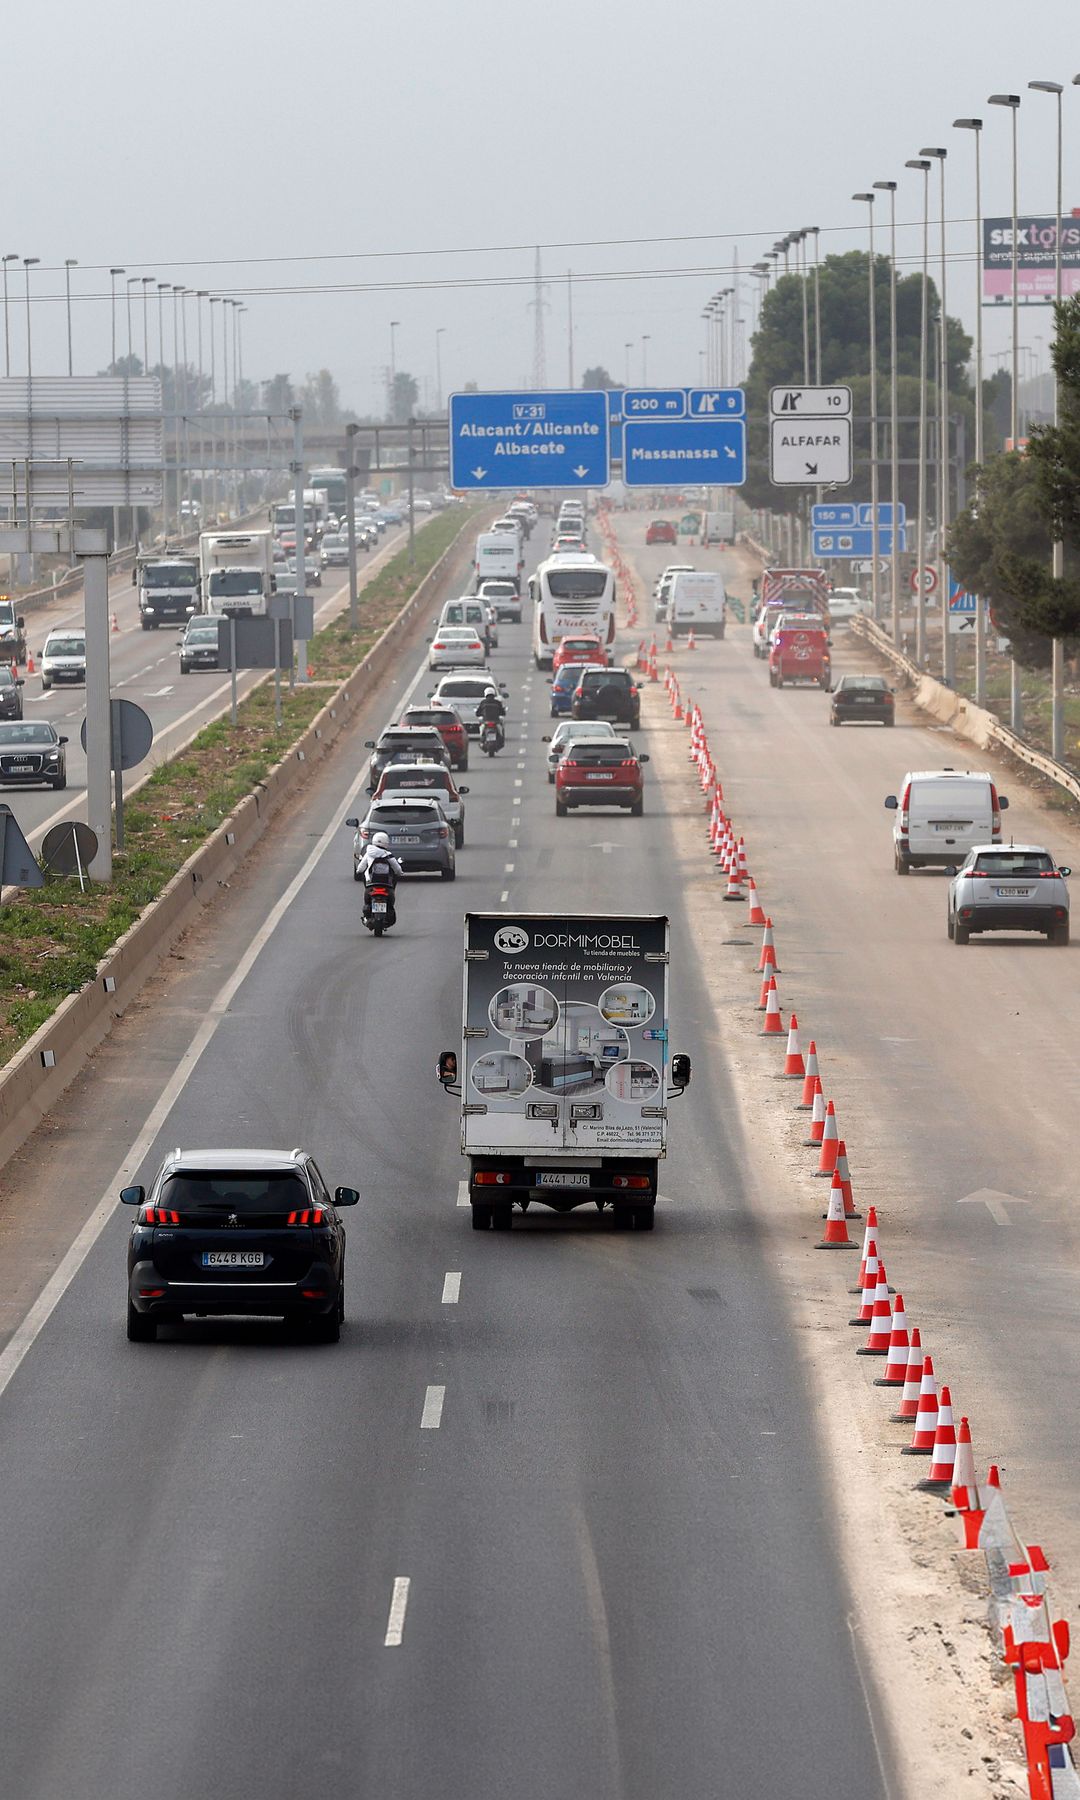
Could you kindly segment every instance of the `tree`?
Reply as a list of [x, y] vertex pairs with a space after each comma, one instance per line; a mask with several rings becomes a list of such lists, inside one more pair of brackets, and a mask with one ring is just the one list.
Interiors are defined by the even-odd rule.
[[[858, 251], [826, 258], [819, 271], [822, 367], [816, 371], [813, 283], [807, 284], [807, 318], [811, 367], [820, 383], [851, 386], [854, 416], [854, 488], [869, 496], [869, 433], [870, 389], [868, 255]], [[751, 460], [744, 495], [749, 503], [793, 510], [802, 502], [803, 490], [774, 488], [768, 478], [768, 390], [773, 386], [801, 383], [805, 372], [803, 286], [801, 278], [787, 274], [765, 295], [746, 386], [748, 414], [753, 421], [748, 432]], [[904, 277], [897, 282], [898, 413], [912, 421], [918, 415], [922, 293], [922, 273]], [[889, 388], [891, 340], [889, 259], [875, 256], [875, 311], [879, 418], [887, 423], [890, 407]], [[967, 367], [972, 345], [959, 320], [949, 316], [947, 327], [950, 412], [963, 414], [968, 421], [968, 442], [973, 441], [973, 405]], [[900, 497], [913, 512], [916, 504], [918, 424], [901, 425], [898, 435], [899, 456], [910, 463], [900, 471]], [[927, 282], [929, 318], [935, 320], [940, 311], [936, 287]], [[928, 415], [933, 419], [937, 410], [937, 383], [928, 382]], [[886, 472], [882, 497], [888, 499]]]
[[288, 374], [280, 373], [263, 382], [263, 405], [268, 414], [286, 414], [296, 403], [294, 389]]
[[399, 371], [395, 374], [391, 395], [390, 423], [405, 424], [414, 415], [419, 396], [419, 388], [416, 379], [406, 371]]
[[610, 390], [615, 388], [616, 384], [603, 366], [598, 365], [583, 372], [581, 384], [583, 389], [592, 390]]
[[132, 378], [142, 375], [144, 371], [141, 359], [134, 355], [125, 355], [117, 358], [115, 362], [110, 364], [106, 370], [98, 372], [107, 375]]
[[337, 385], [330, 371], [324, 368], [314, 374], [310, 373], [306, 376], [300, 399], [306, 421], [323, 425], [333, 425], [341, 421], [340, 397]]

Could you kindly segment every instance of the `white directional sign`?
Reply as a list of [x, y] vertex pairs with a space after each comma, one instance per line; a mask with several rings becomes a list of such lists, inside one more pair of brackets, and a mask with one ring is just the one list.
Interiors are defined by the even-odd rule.
[[852, 390], [847, 386], [814, 387], [802, 386], [773, 387], [770, 391], [770, 411], [774, 417], [850, 417], [852, 409]]
[[850, 417], [825, 418], [800, 416], [790, 419], [772, 418], [770, 434], [770, 479], [774, 485], [812, 486], [819, 485], [846, 485], [852, 481], [852, 423]]

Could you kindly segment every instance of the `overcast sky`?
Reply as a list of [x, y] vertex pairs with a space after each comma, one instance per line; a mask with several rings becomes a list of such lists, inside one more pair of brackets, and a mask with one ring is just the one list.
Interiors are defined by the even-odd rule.
[[[790, 229], [820, 225], [822, 253], [866, 245], [865, 210], [849, 198], [876, 179], [899, 179], [898, 218], [921, 220], [921, 177], [902, 166], [926, 144], [948, 146], [949, 250], [974, 247], [973, 137], [952, 128], [954, 116], [984, 116], [984, 212], [1010, 211], [1009, 114], [985, 104], [991, 91], [1020, 92], [1020, 211], [1054, 210], [1054, 101], [1025, 89], [1032, 77], [1065, 83], [1065, 211], [1080, 199], [1080, 45], [1077, 0], [916, 0], [891, 8], [876, 0], [759, 0], [735, 7], [723, 0], [547, 0], [539, 7], [514, 0], [380, 0], [380, 4], [130, 0], [42, 0], [5, 15], [5, 249], [42, 259], [32, 276], [34, 373], [66, 370], [63, 259], [73, 257], [75, 372], [95, 372], [109, 361], [109, 265], [244, 300], [246, 374], [333, 369], [346, 402], [363, 411], [379, 407], [395, 318], [397, 366], [417, 375], [425, 402], [434, 403], [436, 329], [442, 334], [443, 387], [527, 385], [533, 369], [532, 245], [543, 244], [547, 384], [564, 384], [568, 370], [566, 270], [574, 269], [575, 373], [600, 362], [614, 374], [640, 380], [646, 334], [650, 383], [698, 379], [702, 306], [738, 257], [745, 268]], [[26, 372], [23, 273], [9, 264], [12, 373]], [[948, 307], [974, 325], [974, 265], [951, 265]], [[1020, 316], [1026, 341], [1047, 337], [1048, 313], [1033, 308]], [[1008, 343], [1006, 319], [987, 316], [987, 352]], [[516, 278], [518, 287], [421, 286], [485, 278]], [[903, 230], [898, 255], [918, 254], [919, 232]], [[311, 291], [355, 284], [388, 283], [384, 292]], [[595, 240], [667, 238], [685, 242], [600, 244]], [[626, 276], [603, 284], [585, 277], [620, 270]], [[641, 271], [697, 271], [641, 280]]]

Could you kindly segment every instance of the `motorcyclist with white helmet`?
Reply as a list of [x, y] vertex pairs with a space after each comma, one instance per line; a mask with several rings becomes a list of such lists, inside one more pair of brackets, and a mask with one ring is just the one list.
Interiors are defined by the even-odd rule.
[[366, 888], [374, 880], [386, 881], [393, 889], [398, 878], [406, 873], [400, 861], [391, 851], [387, 833], [379, 831], [373, 834], [357, 864], [357, 875], [362, 878]]

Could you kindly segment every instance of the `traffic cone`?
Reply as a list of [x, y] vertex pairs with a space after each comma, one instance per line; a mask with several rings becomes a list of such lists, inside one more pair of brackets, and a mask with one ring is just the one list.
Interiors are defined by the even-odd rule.
[[907, 1455], [931, 1455], [933, 1451], [938, 1412], [937, 1383], [934, 1375], [932, 1358], [928, 1356], [924, 1358], [919, 1391], [918, 1406], [912, 1440], [900, 1453]]
[[823, 1239], [814, 1247], [821, 1248], [857, 1248], [849, 1237], [844, 1214], [842, 1190], [838, 1180], [834, 1180]]
[[692, 652], [696, 650], [696, 645], [694, 632], [692, 626], [688, 632], [687, 649]]
[[867, 1261], [873, 1243], [873, 1254], [877, 1256], [877, 1246], [876, 1242], [878, 1222], [875, 1207], [870, 1206], [864, 1230], [859, 1279], [858, 1284], [851, 1292], [858, 1295], [867, 1284], [864, 1279]]
[[733, 854], [727, 869], [728, 879], [727, 889], [722, 897], [724, 901], [731, 901], [742, 902], [742, 889], [737, 862]]
[[957, 1441], [953, 1419], [950, 1388], [944, 1384], [941, 1389], [935, 1433], [933, 1442], [931, 1466], [927, 1476], [915, 1485], [920, 1491], [940, 1492], [953, 1486]]
[[[858, 1349], [857, 1355], [887, 1355], [891, 1331], [891, 1311], [884, 1263], [879, 1260], [874, 1298], [871, 1313], [869, 1335], [865, 1344]], [[834, 1174], [834, 1192], [839, 1183], [838, 1175]]]
[[669, 625], [668, 629], [664, 649], [665, 654], [672, 654], [674, 650], [674, 644], [672, 638], [671, 630]]
[[837, 1169], [840, 1176], [844, 1195], [846, 1216], [850, 1219], [856, 1219], [863, 1216], [854, 1209], [852, 1194], [852, 1187], [848, 1165], [845, 1141], [841, 1139], [838, 1144], [837, 1155]]
[[658, 681], [658, 667], [656, 654], [654, 649], [650, 657], [648, 676], [650, 683], [654, 683]]
[[119, 633], [120, 629], [117, 615], [114, 611], [111, 615], [111, 633]]
[[27, 675], [32, 675], [36, 673], [36, 667], [32, 652], [28, 650], [26, 669]]
[[966, 1416], [962, 1416], [959, 1422], [951, 1496], [953, 1505], [963, 1522], [966, 1549], [977, 1549], [980, 1529], [985, 1512], [978, 1487], [969, 1422]]
[[681, 722], [683, 718], [683, 713], [681, 701], [681, 693], [678, 682], [676, 682], [673, 689], [674, 705], [674, 718], [676, 722]]
[[812, 1117], [810, 1123], [810, 1136], [803, 1141], [804, 1147], [817, 1147], [822, 1143], [826, 1113], [821, 1083], [819, 1078], [815, 1078], [814, 1096], [812, 1106]]
[[810, 1040], [807, 1054], [803, 1088], [800, 1101], [796, 1105], [796, 1110], [810, 1110], [813, 1104], [814, 1086], [814, 1081], [819, 1078], [819, 1067], [815, 1040]]
[[745, 924], [752, 927], [766, 924], [766, 916], [758, 899], [757, 889], [754, 878], [750, 875], [747, 886], [747, 896], [749, 903], [749, 912]]
[[793, 1011], [790, 1017], [783, 1077], [790, 1079], [802, 1079], [805, 1075], [805, 1065], [801, 1052], [797, 1017]]
[[780, 973], [776, 957], [773, 928], [771, 917], [767, 917], [764, 926], [760, 958], [756, 967], [759, 972], [769, 967], [776, 973]]
[[749, 874], [748, 863], [744, 838], [740, 836], [738, 840], [737, 849], [739, 873], [741, 881], [746, 882], [750, 879]]
[[902, 1294], [897, 1293], [893, 1301], [891, 1327], [887, 1348], [887, 1360], [883, 1375], [875, 1380], [874, 1385], [890, 1387], [903, 1387], [907, 1378], [907, 1368], [910, 1345]]
[[813, 1173], [814, 1178], [830, 1178], [836, 1165], [839, 1139], [834, 1104], [830, 1099], [826, 1106], [820, 1158], [818, 1167]]
[[917, 1415], [922, 1374], [923, 1356], [919, 1327], [911, 1327], [906, 1379], [898, 1411], [890, 1416], [893, 1423], [908, 1423], [914, 1421]]
[[783, 1035], [783, 1024], [775, 978], [770, 983], [764, 1020], [760, 1035]]
[[772, 971], [767, 969], [763, 975], [761, 988], [756, 1010], [766, 1012], [768, 1004], [768, 997], [770, 989], [776, 987], [775, 975]]

